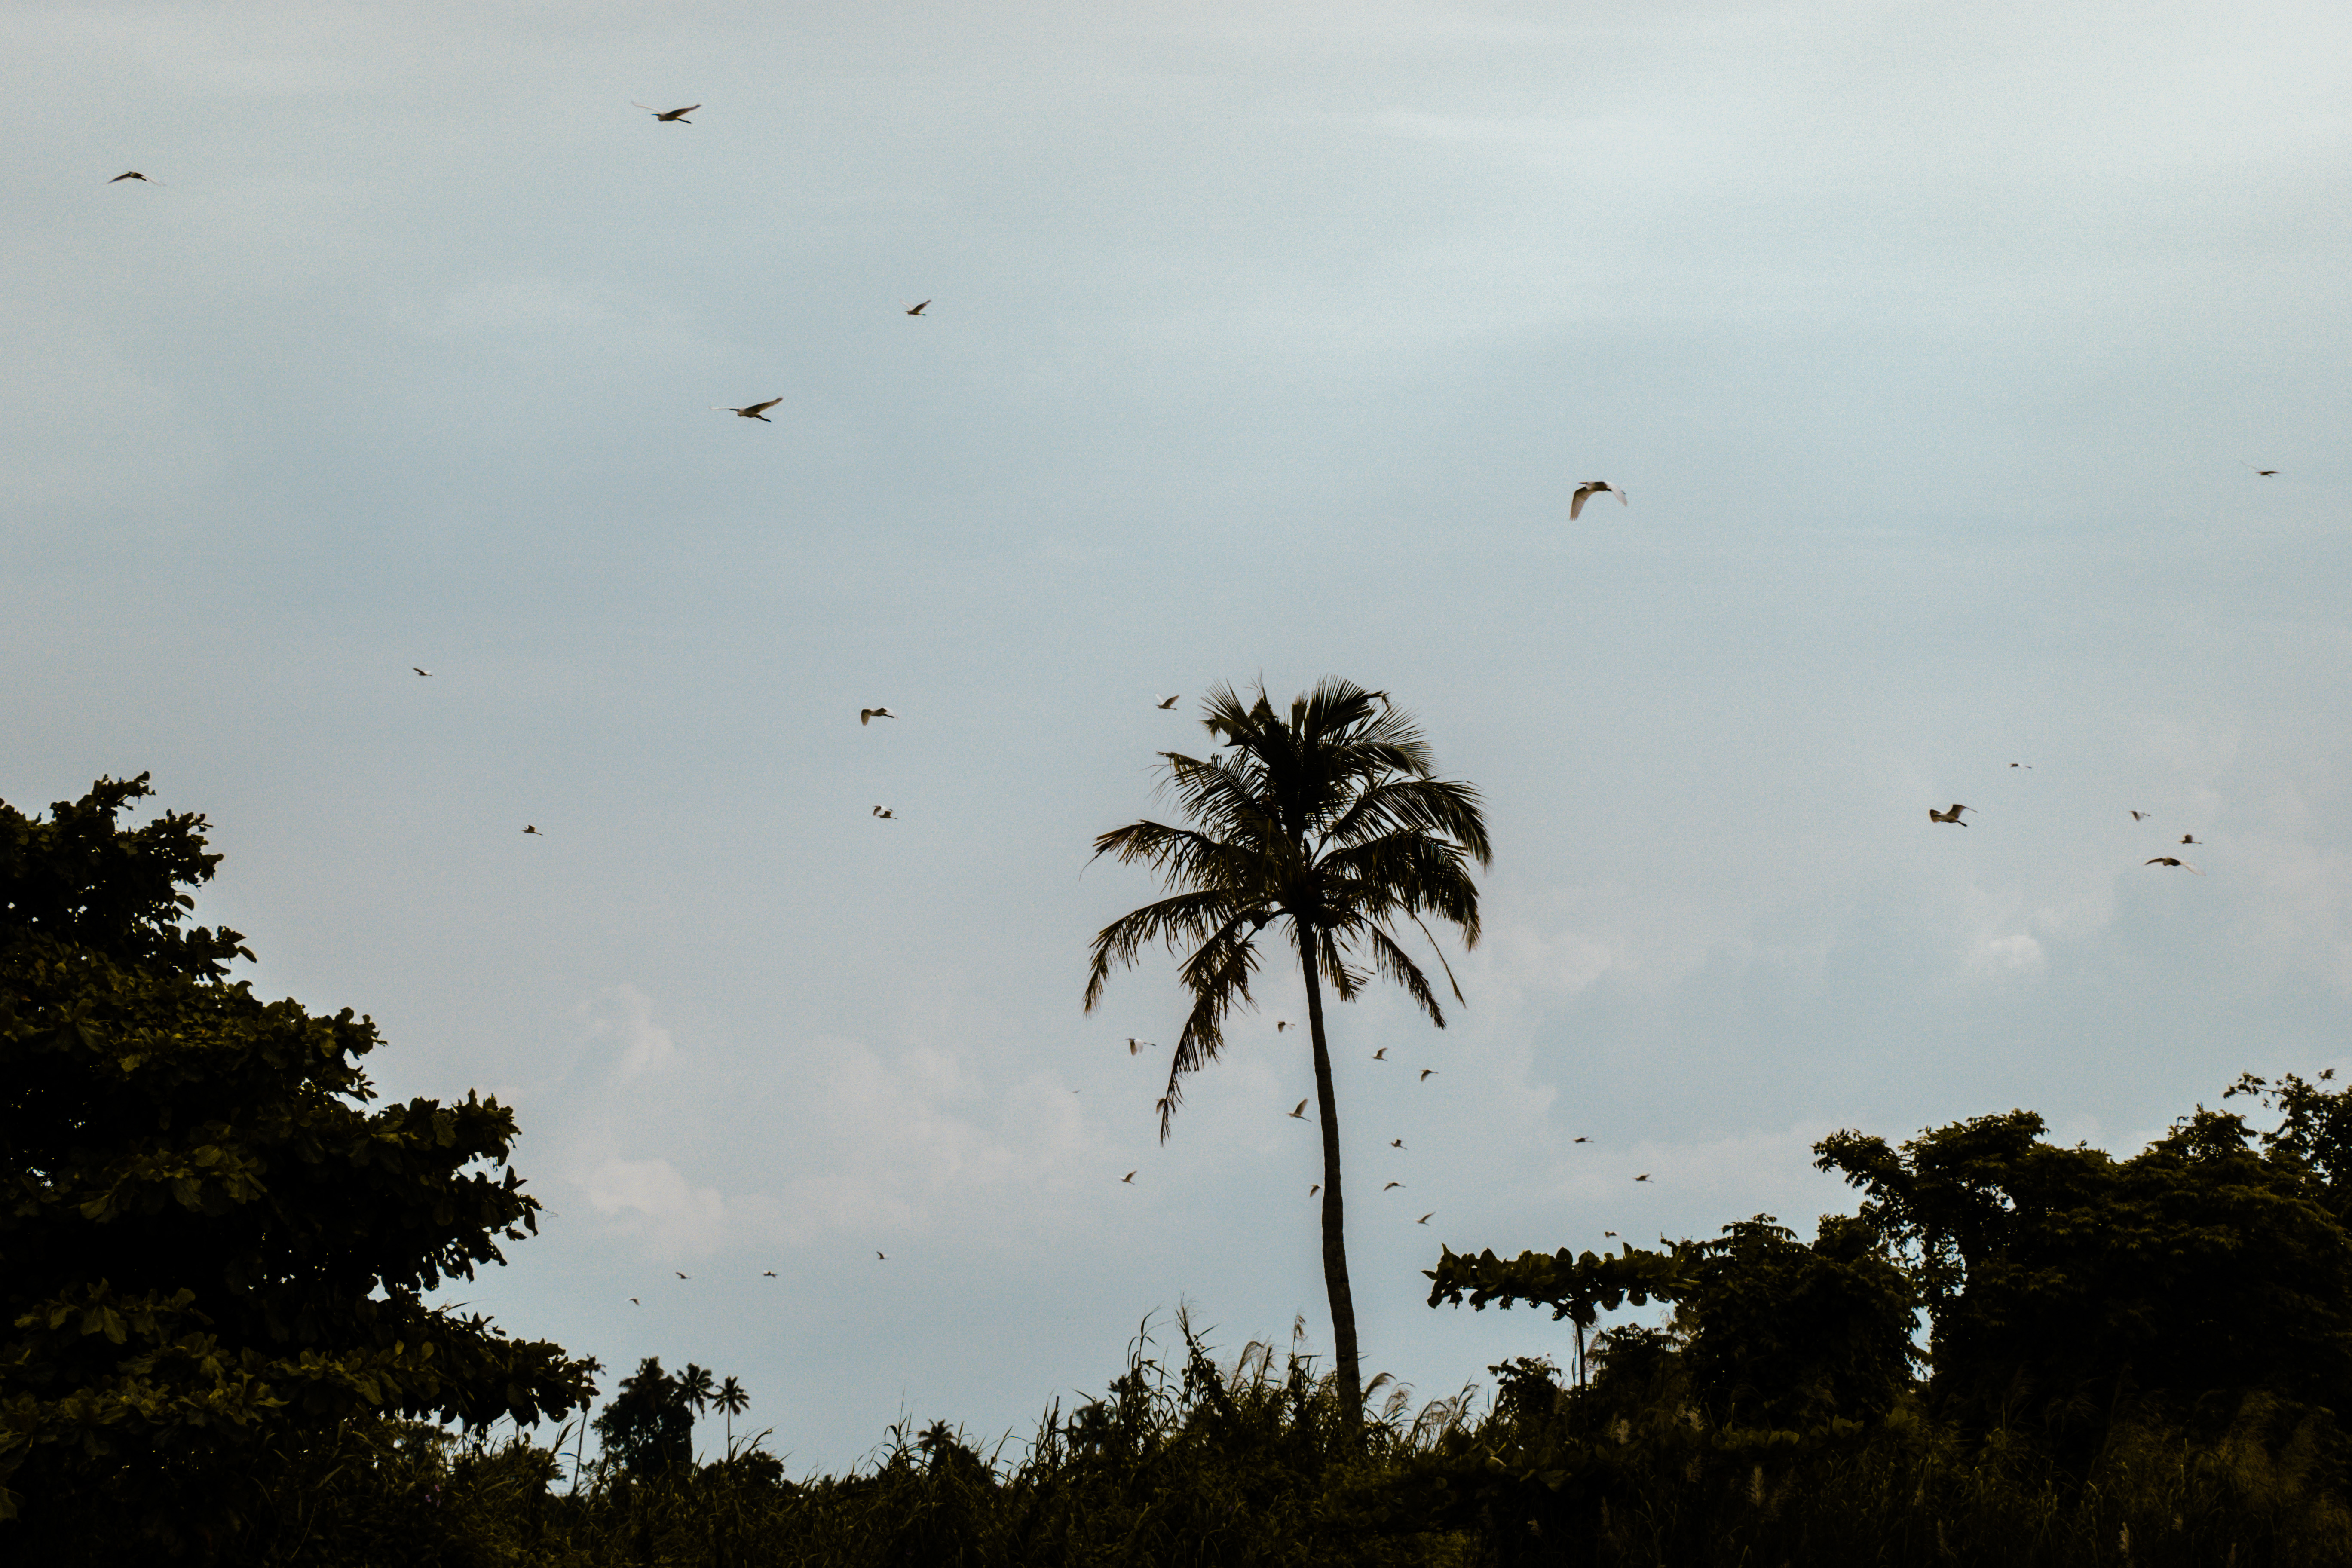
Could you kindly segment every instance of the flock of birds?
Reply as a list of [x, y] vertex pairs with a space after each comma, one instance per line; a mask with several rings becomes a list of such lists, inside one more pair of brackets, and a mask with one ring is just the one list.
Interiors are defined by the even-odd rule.
[[[1612, 495], [1623, 505], [1631, 505], [1625, 490], [1602, 479], [1580, 482], [1570, 496], [1570, 521], [1578, 521], [1587, 501], [1597, 496]], [[714, 411], [729, 412], [743, 419], [770, 423], [766, 412], [783, 401], [782, 395], [744, 405], [711, 405]], [[633, 106], [647, 111], [660, 124], [692, 125], [688, 116], [704, 107], [698, 103], [666, 110], [633, 101]], [[1928, 814], [1932, 822], [1966, 826], [1961, 816], [1977, 808], [1957, 802], [1941, 810], [1929, 806]], [[2202, 869], [2173, 855], [2148, 858], [2144, 865], [2184, 868], [2201, 876]], [[878, 719], [897, 720], [898, 716], [883, 705], [859, 709], [861, 728]], [[163, 183], [131, 169], [105, 183], [135, 182], [161, 186]], [[910, 303], [901, 300], [904, 315], [923, 319], [933, 300]], [[1159, 710], [1173, 710], [1181, 695], [1155, 695], [1153, 706]], [[897, 821], [895, 809], [877, 803], [869, 814], [877, 820]], [[2241, 460], [2241, 464], [2263, 479], [2276, 476], [2278, 469], [2256, 468]], [[1287, 1115], [1304, 1122], [1307, 1100], [1302, 1100]], [[521, 830], [525, 836], [547, 837], [535, 824], [527, 824]], [[1139, 1170], [1131, 1170], [1119, 1179], [1122, 1184], [1133, 1185]], [[1402, 1180], [1391, 1180], [1381, 1189], [1383, 1194], [1404, 1187]], [[1129, 1037], [1129, 1055], [1137, 1054], [1147, 1043]], [[1440, 1069], [1422, 1068], [1417, 1082], [1424, 1083]], [[1430, 1210], [1413, 1223], [1426, 1226], [1437, 1212]], [[2136, 809], [2129, 812], [2135, 822], [2149, 820], [2148, 814]], [[415, 677], [431, 678], [432, 670], [412, 665]], [[1643, 1172], [1633, 1177], [1636, 1183], [1651, 1183], [1652, 1173]], [[2179, 844], [2191, 847], [2200, 841], [2184, 833]], [[1371, 1054], [1374, 1061], [1386, 1061], [1387, 1047]], [[1405, 1152], [1402, 1137], [1390, 1141], [1391, 1149]], [[1290, 1027], [1288, 1020], [1276, 1020], [1277, 1036]], [[1320, 1183], [1308, 1187], [1309, 1198], [1320, 1195]], [[1574, 1137], [1576, 1145], [1591, 1142], [1589, 1136]], [[682, 1282], [690, 1279], [686, 1272], [672, 1270]], [[887, 1262], [887, 1254], [877, 1248], [876, 1259]], [[763, 1270], [762, 1278], [777, 1279], [775, 1270]], [[643, 1305], [639, 1297], [630, 1297], [631, 1305]], [[2030, 768], [2030, 764], [2011, 763], [2011, 768]]]
[[[1961, 815], [1977, 809], [1957, 802], [1944, 809], [1927, 808], [1931, 822], [1968, 826]], [[2200, 868], [2174, 855], [2160, 855], [2147, 859], [2143, 865], [2186, 869], [2200, 876], [2206, 875]], [[2135, 823], [2152, 821], [2152, 814], [2132, 807], [2127, 813]], [[2178, 841], [2178, 846], [2191, 847], [2203, 843], [2191, 834], [2184, 833]], [[2032, 764], [2011, 763], [2009, 767], [2031, 770]], [[2276, 470], [2257, 470], [2266, 474]]]

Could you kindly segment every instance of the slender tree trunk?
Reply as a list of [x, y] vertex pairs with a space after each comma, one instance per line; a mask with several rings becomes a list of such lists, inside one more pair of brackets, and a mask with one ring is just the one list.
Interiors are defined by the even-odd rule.
[[1344, 1206], [1341, 1187], [1341, 1159], [1333, 1078], [1327, 1040], [1319, 981], [1314, 959], [1317, 931], [1302, 922], [1299, 932], [1324, 1161], [1322, 1207], [1322, 1256], [1334, 1334], [1339, 1399], [1346, 1429], [1352, 1436], [1360, 1424], [1362, 1399], [1359, 1349], [1344, 1241]]

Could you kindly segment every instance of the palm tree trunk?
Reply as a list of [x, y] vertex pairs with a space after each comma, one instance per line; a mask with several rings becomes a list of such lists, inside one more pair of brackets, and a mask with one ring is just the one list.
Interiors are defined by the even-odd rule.
[[1322, 1206], [1322, 1257], [1333, 1327], [1340, 1405], [1345, 1430], [1353, 1437], [1361, 1420], [1362, 1398], [1359, 1349], [1344, 1242], [1344, 1207], [1341, 1188], [1341, 1159], [1333, 1078], [1326, 1035], [1319, 980], [1314, 959], [1317, 931], [1301, 923], [1299, 934], [1324, 1159]]

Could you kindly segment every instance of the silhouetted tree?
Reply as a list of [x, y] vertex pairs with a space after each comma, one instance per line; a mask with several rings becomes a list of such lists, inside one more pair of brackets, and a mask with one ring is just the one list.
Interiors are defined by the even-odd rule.
[[1432, 986], [1391, 927], [1433, 917], [1455, 926], [1467, 947], [1479, 938], [1477, 894], [1468, 866], [1487, 864], [1491, 853], [1475, 789], [1433, 776], [1433, 755], [1409, 715], [1349, 682], [1328, 678], [1277, 717], [1261, 689], [1248, 706], [1227, 687], [1209, 694], [1202, 721], [1228, 751], [1209, 760], [1162, 752], [1165, 779], [1191, 826], [1140, 821], [1100, 836], [1095, 852], [1150, 866], [1175, 893], [1114, 921], [1096, 937], [1084, 1005], [1089, 1012], [1101, 999], [1112, 966], [1130, 967], [1147, 942], [1190, 949], [1179, 972], [1194, 1002], [1175, 1047], [1160, 1111], [1163, 1142], [1187, 1076], [1218, 1058], [1226, 1013], [1251, 999], [1259, 932], [1280, 921], [1304, 981], [1323, 1153], [1322, 1251], [1342, 1406], [1349, 1422], [1360, 1419], [1362, 1386], [1345, 1249], [1340, 1141], [1321, 988], [1352, 1001], [1375, 973], [1399, 983], [1438, 1027], [1445, 1021]]
[[2036, 1423], [2075, 1457], [2091, 1451], [2111, 1421], [2147, 1400], [2210, 1427], [2231, 1418], [2246, 1394], [2258, 1391], [2309, 1408], [2352, 1409], [2352, 1237], [2336, 1216], [2331, 1189], [2294, 1146], [2319, 1107], [2263, 1151], [2240, 1117], [2200, 1109], [2133, 1158], [2042, 1142], [2043, 1120], [2021, 1110], [1929, 1130], [1896, 1151], [1879, 1139], [1844, 1131], [1817, 1144], [1817, 1163], [1866, 1193], [1864, 1218], [1909, 1248], [1932, 1320], [1933, 1392], [1941, 1409], [1977, 1427]]
[[657, 1357], [646, 1357], [633, 1375], [621, 1381], [617, 1394], [593, 1423], [606, 1457], [631, 1472], [648, 1474], [692, 1465], [692, 1427], [696, 1407], [683, 1378], [665, 1373]]
[[528, 1423], [585, 1404], [595, 1367], [550, 1343], [508, 1340], [483, 1318], [426, 1303], [425, 1292], [504, 1258], [499, 1245], [532, 1233], [539, 1206], [508, 1161], [516, 1121], [495, 1100], [415, 1100], [378, 1108], [358, 1060], [382, 1043], [372, 1023], [349, 1012], [318, 1017], [292, 1000], [264, 1002], [226, 974], [234, 959], [251, 956], [236, 931], [188, 925], [189, 889], [213, 876], [203, 816], [171, 813], [131, 829], [119, 816], [152, 793], [142, 773], [32, 817], [0, 803], [0, 1518], [32, 1496], [31, 1510], [90, 1542], [150, 1530], [167, 1537], [229, 1523], [261, 1453], [291, 1453], [343, 1420], [384, 1416]]
[[731, 1375], [723, 1381], [710, 1401], [723, 1412], [726, 1420], [725, 1434], [726, 1449], [729, 1457], [732, 1458], [731, 1418], [733, 1415], [742, 1413], [748, 1406], [748, 1393], [737, 1378]]

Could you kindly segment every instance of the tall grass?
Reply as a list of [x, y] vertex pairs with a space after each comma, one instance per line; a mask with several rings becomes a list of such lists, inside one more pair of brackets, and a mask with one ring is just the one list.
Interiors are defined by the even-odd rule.
[[2116, 1426], [2087, 1468], [2063, 1469], [2026, 1435], [1957, 1433], [1906, 1400], [1884, 1420], [1795, 1432], [1719, 1428], [1683, 1400], [1673, 1356], [1619, 1354], [1591, 1388], [1560, 1389], [1544, 1362], [1506, 1363], [1492, 1406], [1474, 1410], [1471, 1392], [1420, 1405], [1394, 1388], [1357, 1447], [1339, 1423], [1334, 1384], [1297, 1352], [1254, 1342], [1223, 1366], [1181, 1315], [1167, 1356], [1146, 1332], [1100, 1398], [1044, 1413], [1028, 1442], [980, 1449], [945, 1423], [896, 1426], [869, 1459], [844, 1473], [795, 1479], [752, 1439], [715, 1462], [643, 1476], [596, 1464], [567, 1484], [556, 1444], [464, 1442], [436, 1427], [395, 1422], [345, 1426], [300, 1453], [272, 1455], [239, 1485], [234, 1538], [110, 1540], [102, 1520], [34, 1517], [8, 1546], [25, 1563], [205, 1562], [341, 1568], [688, 1564], [721, 1568], [1055, 1568], [1098, 1565], [1425, 1568], [1752, 1568], [1956, 1563], [2024, 1568], [2260, 1568], [2352, 1563], [2352, 1536], [2331, 1418], [2250, 1397], [2224, 1429], [2198, 1437], [2151, 1418]]

